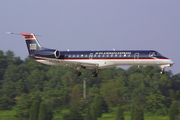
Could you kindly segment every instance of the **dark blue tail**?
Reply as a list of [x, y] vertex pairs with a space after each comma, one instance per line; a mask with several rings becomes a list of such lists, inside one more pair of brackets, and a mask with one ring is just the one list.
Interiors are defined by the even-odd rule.
[[31, 55], [40, 50], [42, 50], [43, 47], [42, 47], [38, 41], [33, 33], [21, 33], [19, 34], [23, 35], [24, 39], [25, 38], [28, 50], [29, 54], [30, 55]]

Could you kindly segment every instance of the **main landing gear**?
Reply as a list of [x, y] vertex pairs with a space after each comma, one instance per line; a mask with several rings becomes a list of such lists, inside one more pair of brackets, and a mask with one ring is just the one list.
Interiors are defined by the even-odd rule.
[[[84, 68], [81, 66], [77, 66], [75, 74], [77, 76], [81, 76], [81, 68]], [[94, 69], [96, 70], [92, 73], [92, 77], [97, 77], [99, 72], [99, 69]]]
[[77, 76], [81, 76], [81, 69], [82, 67], [81, 66], [77, 66], [75, 74]]
[[81, 71], [78, 71], [78, 69], [75, 73], [76, 76], [81, 76]]
[[97, 77], [98, 75], [98, 73], [94, 72], [92, 73], [92, 77]]
[[92, 77], [97, 77], [98, 75], [99, 69], [95, 69], [95, 72], [92, 73]]

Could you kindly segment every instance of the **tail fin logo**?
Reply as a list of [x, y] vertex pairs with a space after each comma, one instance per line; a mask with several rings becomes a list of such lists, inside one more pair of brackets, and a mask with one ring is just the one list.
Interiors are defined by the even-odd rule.
[[30, 50], [36, 50], [37, 48], [37, 44], [30, 44], [29, 48], [30, 46]]

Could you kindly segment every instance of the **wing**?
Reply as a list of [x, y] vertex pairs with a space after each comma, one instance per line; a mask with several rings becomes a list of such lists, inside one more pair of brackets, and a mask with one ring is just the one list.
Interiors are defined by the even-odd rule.
[[79, 61], [66, 60], [60, 59], [56, 59], [52, 58], [54, 59], [49, 58], [39, 57], [35, 57], [35, 60], [44, 64], [58, 66], [66, 66], [74, 68], [77, 68], [77, 66], [81, 66], [82, 68], [89, 69], [95, 69], [99, 67], [99, 64], [95, 64]]
[[94, 69], [98, 68], [99, 64], [97, 64], [87, 63], [88, 62], [84, 63], [86, 62], [76, 61], [62, 60], [62, 62], [65, 62], [63, 63], [68, 64], [66, 65], [73, 68], [77, 68], [77, 66], [80, 66], [86, 69]]

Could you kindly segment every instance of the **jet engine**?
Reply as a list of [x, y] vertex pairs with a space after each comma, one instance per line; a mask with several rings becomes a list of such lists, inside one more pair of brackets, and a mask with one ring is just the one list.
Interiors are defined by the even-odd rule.
[[55, 58], [59, 58], [60, 56], [60, 52], [57, 50], [48, 49], [46, 50], [42, 50], [38, 51], [33, 55], [37, 57], [42, 57]]

